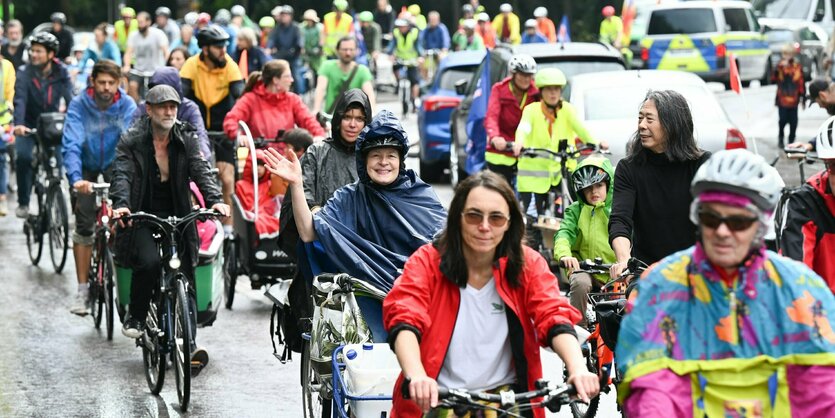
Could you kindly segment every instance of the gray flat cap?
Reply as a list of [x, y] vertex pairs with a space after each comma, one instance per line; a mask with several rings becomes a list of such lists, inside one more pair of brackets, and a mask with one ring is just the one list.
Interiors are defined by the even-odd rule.
[[167, 102], [174, 102], [179, 105], [181, 101], [179, 94], [173, 87], [161, 84], [154, 87], [149, 90], [146, 95], [146, 103], [153, 105], [155, 105]]

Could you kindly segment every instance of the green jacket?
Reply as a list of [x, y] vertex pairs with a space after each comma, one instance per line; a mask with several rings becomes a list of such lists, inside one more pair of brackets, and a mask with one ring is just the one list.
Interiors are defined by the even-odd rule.
[[[558, 260], [564, 257], [573, 256], [579, 260], [592, 259], [596, 257], [601, 257], [604, 263], [613, 263], [616, 259], [608, 239], [608, 223], [612, 206], [614, 170], [610, 161], [604, 157], [592, 156], [581, 161], [577, 168], [593, 165], [602, 169], [608, 174], [610, 179], [606, 201], [595, 205], [586, 204], [581, 197], [567, 208], [559, 230], [555, 236], [554, 253], [554, 259]], [[607, 275], [597, 275], [598, 280], [607, 281]]]

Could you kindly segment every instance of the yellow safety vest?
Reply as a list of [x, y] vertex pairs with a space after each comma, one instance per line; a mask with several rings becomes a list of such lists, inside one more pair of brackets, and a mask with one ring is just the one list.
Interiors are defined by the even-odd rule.
[[126, 51], [127, 43], [127, 39], [130, 34], [138, 30], [138, 21], [135, 18], [131, 20], [130, 26], [126, 32], [124, 20], [119, 20], [115, 22], [114, 27], [114, 37], [121, 52], [123, 53]]
[[338, 21], [336, 12], [329, 12], [324, 16], [323, 23], [325, 35], [324, 52], [326, 56], [336, 56], [336, 45], [341, 38], [350, 35], [353, 22], [353, 17], [346, 13], [342, 13]]
[[419, 32], [418, 29], [413, 28], [404, 36], [398, 28], [393, 31], [393, 35], [396, 41], [396, 47], [395, 56], [403, 60], [416, 60], [418, 57], [418, 53], [415, 46], [419, 36]]

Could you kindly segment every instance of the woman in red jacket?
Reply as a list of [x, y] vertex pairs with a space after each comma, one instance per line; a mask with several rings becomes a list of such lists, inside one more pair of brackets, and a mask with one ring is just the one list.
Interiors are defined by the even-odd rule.
[[[578, 396], [586, 401], [599, 391], [598, 378], [586, 369], [573, 326], [582, 317], [559, 292], [557, 281], [540, 255], [522, 244], [524, 232], [524, 219], [514, 192], [501, 176], [487, 170], [470, 177], [459, 185], [450, 205], [447, 225], [435, 243], [423, 246], [410, 257], [383, 304], [384, 324], [389, 333], [388, 340], [396, 354], [403, 371], [395, 387], [392, 415], [399, 418], [416, 417], [436, 406], [439, 386], [477, 390], [503, 390], [510, 388], [517, 392], [533, 390], [535, 381], [542, 377], [540, 346], [551, 347], [563, 359], [569, 372], [568, 382], [577, 388]], [[403, 400], [399, 389], [405, 376], [411, 379], [409, 390], [412, 401]], [[533, 413], [537, 417], [545, 417], [541, 409]]]
[[265, 64], [260, 75], [260, 81], [256, 82], [252, 90], [244, 94], [225, 117], [223, 127], [227, 136], [234, 141], [238, 136], [238, 121], [242, 120], [247, 124], [254, 138], [261, 137], [271, 139], [276, 138], [281, 130], [288, 131], [298, 126], [309, 131], [314, 138], [323, 139], [325, 135], [323, 128], [310, 113], [299, 96], [290, 91], [293, 81], [289, 65], [285, 60], [271, 60]]

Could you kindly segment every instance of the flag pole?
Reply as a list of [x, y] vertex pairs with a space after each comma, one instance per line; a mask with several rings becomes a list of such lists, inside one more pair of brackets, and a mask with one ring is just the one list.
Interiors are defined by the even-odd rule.
[[[729, 57], [731, 74], [730, 75], [730, 79], [731, 89], [737, 92], [741, 97], [746, 114], [746, 121], [750, 123], [751, 122], [750, 111], [745, 96], [744, 91], [736, 62], [735, 55], [730, 52]], [[759, 155], [756, 137], [752, 135], [751, 137], [753, 145], [753, 149], [755, 154]], [[738, 87], [738, 91], [733, 87]], [[734, 85], [738, 82], [738, 86]]]
[[[750, 112], [744, 92], [744, 87], [743, 89], [740, 82], [740, 93], [746, 113], [746, 121], [750, 124], [751, 121]], [[754, 153], [759, 155], [756, 136], [752, 134], [751, 138], [752, 140]]]

